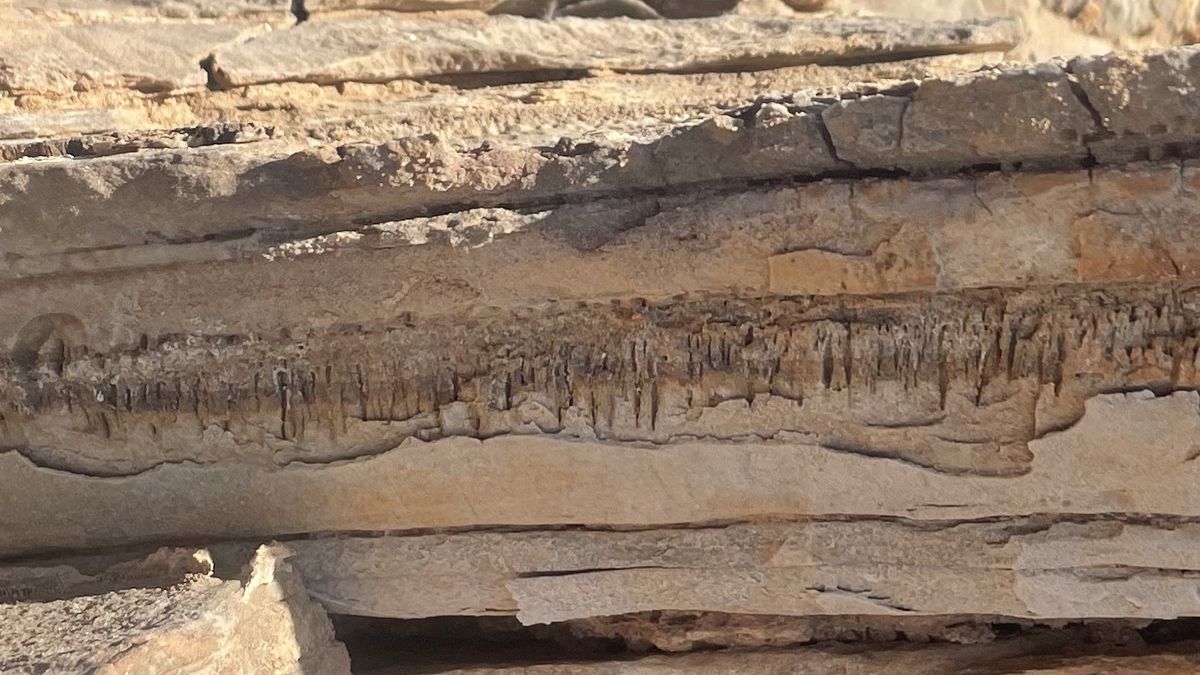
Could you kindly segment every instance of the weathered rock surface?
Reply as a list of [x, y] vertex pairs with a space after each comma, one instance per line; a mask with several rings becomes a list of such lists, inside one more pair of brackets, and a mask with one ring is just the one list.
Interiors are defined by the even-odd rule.
[[1043, 5], [1074, 20], [1077, 26], [1090, 33], [1115, 38], [1121, 43], [1133, 42], [1167, 44], [1174, 42], [1196, 42], [1200, 37], [1200, 4], [1194, 0], [1170, 0], [1165, 2], [1158, 0], [1042, 0]]
[[[677, 200], [687, 203], [686, 188], [712, 182], [809, 180], [882, 171], [946, 174], [993, 166], [1075, 168], [1147, 158], [1195, 157], [1198, 136], [1185, 83], [1195, 81], [1200, 50], [1185, 48], [1154, 57], [1111, 57], [1073, 62], [1066, 70], [1053, 66], [973, 74], [964, 78], [927, 80], [910, 89], [821, 104], [792, 98], [760, 103], [665, 132], [562, 142], [552, 147], [488, 144], [466, 150], [431, 135], [383, 144], [300, 150], [286, 142], [220, 146], [193, 151], [153, 150], [80, 162], [64, 160], [0, 165], [0, 191], [7, 205], [0, 217], [0, 238], [12, 263], [1, 276], [28, 276], [65, 271], [94, 271], [199, 258], [218, 259], [256, 254], [267, 245], [343, 231], [356, 238], [355, 225], [392, 227], [393, 221], [484, 206], [518, 210], [512, 222], [541, 218], [577, 220], [580, 208], [604, 215], [603, 231], [627, 231]], [[1113, 112], [1122, 98], [1136, 93], [1139, 99], [1180, 98], [1177, 110], [1165, 106], [1139, 116]], [[1163, 169], [1163, 190], [1195, 193], [1189, 170]], [[969, 200], [984, 220], [996, 217], [986, 194]], [[988, 116], [974, 109], [986, 100], [1006, 107]], [[586, 200], [617, 196], [624, 208], [615, 209]], [[1123, 216], [1086, 207], [1079, 210], [1106, 218]], [[971, 179], [944, 190], [975, 190]], [[414, 221], [401, 226], [418, 230], [437, 226]], [[916, 288], [928, 287], [917, 270]], [[847, 283], [872, 286], [869, 279]]]
[[[1007, 449], [1032, 454], [1027, 464], [985, 450], [995, 441], [966, 438], [929, 451], [931, 464], [945, 457], [961, 466], [929, 467], [904, 459], [902, 449], [860, 447], [831, 435], [825, 445], [804, 440], [805, 433], [782, 431], [776, 440], [679, 440], [651, 451], [634, 443], [516, 435], [480, 440], [457, 437], [428, 442], [410, 438], [350, 462], [295, 462], [283, 467], [262, 466], [260, 462], [209, 461], [207, 466], [167, 463], [132, 477], [106, 478], [44, 469], [12, 450], [0, 457], [14, 487], [4, 494], [4, 554], [59, 548], [84, 548], [176, 538], [249, 537], [329, 531], [394, 530], [452, 527], [570, 525], [647, 527], [687, 523], [847, 514], [936, 520], [1017, 517], [1030, 513], [1102, 514], [1123, 513], [1195, 518], [1200, 510], [1192, 485], [1195, 479], [1188, 419], [1164, 426], [1164, 438], [1155, 446], [1126, 430], [1136, 420], [1171, 419], [1196, 406], [1195, 395], [1179, 394], [1163, 399], [1118, 396], [1093, 399], [1082, 421], [1069, 430]], [[215, 515], [203, 509], [207, 503], [238, 503], [242, 510]], [[887, 484], [886, 495], [850, 491], [850, 485]], [[983, 449], [981, 460], [998, 466], [973, 470], [970, 453]], [[125, 511], [131, 515], [113, 523], [100, 514]], [[687, 466], [706, 466], [705, 475], [691, 475]], [[341, 485], [355, 485], [353, 500], [345, 497]], [[1074, 488], [1083, 472], [1089, 483]], [[219, 426], [200, 432], [220, 435]]]
[[908, 57], [1003, 50], [1017, 40], [1018, 25], [1005, 19], [954, 24], [905, 23], [835, 19], [757, 19], [726, 17], [679, 22], [648, 22], [625, 20], [598, 23], [577, 18], [548, 22], [516, 17], [434, 21], [373, 16], [360, 19], [311, 20], [285, 32], [273, 32], [230, 48], [216, 48], [209, 68], [214, 86], [226, 88], [280, 81], [316, 82], [379, 81], [493, 73], [541, 73], [543, 77], [601, 68], [621, 72], [686, 72], [761, 68], [868, 60], [888, 53]]
[[[966, 672], [1036, 672], [1068, 675], [1099, 672], [1112, 673], [1155, 673], [1165, 675], [1182, 675], [1195, 672], [1198, 664], [1193, 654], [1131, 650], [1123, 655], [1057, 654], [1055, 640], [1035, 641], [1016, 641], [1002, 645], [979, 647], [922, 647], [918, 649], [893, 649], [854, 651], [832, 649], [826, 650], [763, 652], [718, 652], [666, 657], [647, 657], [639, 660], [596, 663], [455, 668], [442, 671], [448, 673], [492, 674], [511, 673], [570, 675], [608, 675], [684, 673], [744, 673], [751, 675], [799, 672], [835, 675], [866, 675], [884, 671], [917, 675], [943, 675]], [[371, 673], [388, 673], [388, 669], [374, 669]]]
[[148, 93], [203, 86], [207, 78], [199, 63], [220, 44], [243, 41], [270, 28], [267, 24], [251, 20], [218, 22], [194, 22], [162, 21], [157, 23], [69, 24], [62, 25], [37, 21], [14, 22], [4, 26], [8, 34], [0, 47], [0, 91], [18, 95], [24, 92], [68, 91], [75, 87], [125, 88]]
[[[922, 522], [851, 518], [830, 521], [653, 529], [633, 532], [569, 531], [321, 538], [292, 541], [296, 564], [313, 596], [334, 613], [409, 618], [461, 615], [515, 614], [523, 623], [548, 623], [661, 609], [741, 615], [891, 617], [998, 614], [1021, 619], [1130, 617], [1147, 619], [1194, 615], [1199, 609], [1194, 590], [1196, 525], [1182, 521], [1140, 524], [1102, 516], [1058, 521], [1051, 516], [1002, 522]], [[933, 576], [957, 589], [955, 593], [940, 592], [927, 581]]]
[[[79, 671], [345, 672], [348, 663], [316, 601], [357, 621], [404, 621], [398, 632], [473, 627], [486, 642], [488, 620], [561, 649], [540, 659], [558, 669], [595, 643], [630, 651], [807, 646], [798, 650], [579, 664], [580, 672], [731, 670], [772, 672], [816, 668], [875, 673], [884, 661], [916, 673], [1060, 665], [1063, 672], [1149, 668], [1193, 672], [1195, 659], [1158, 645], [1191, 640], [1184, 617], [1200, 615], [1200, 449], [1200, 248], [1200, 47], [1080, 57], [1111, 45], [1182, 41], [1185, 13], [1150, 31], [1132, 17], [1084, 26], [1092, 9], [1030, 0], [945, 4], [940, 23], [884, 18], [930, 9], [868, 2], [599, 0], [572, 2], [269, 0], [232, 3], [14, 0], [1, 9], [0, 106], [0, 600], [0, 669]], [[996, 64], [1001, 57], [1041, 53], [1049, 26], [1074, 24], [1049, 62]], [[1026, 33], [1009, 15], [1056, 17]], [[240, 567], [263, 542], [286, 541], [263, 551], [249, 576]], [[401, 665], [429, 673], [455, 666], [414, 660]], [[963, 642], [914, 650], [893, 641]]]
[[[163, 551], [141, 564], [127, 564], [90, 580], [94, 594], [76, 595], [68, 599], [0, 604], [0, 671], [7, 673], [156, 673], [179, 672], [261, 673], [350, 673], [346, 649], [334, 640], [329, 618], [307, 596], [298, 578], [286, 562], [287, 550], [277, 546], [261, 548], [250, 563], [243, 581], [222, 581], [202, 572], [207, 552]], [[79, 593], [78, 573], [68, 568], [52, 569], [3, 569], [6, 589], [22, 590], [21, 575], [34, 582], [33, 590], [57, 582], [58, 590]], [[149, 582], [156, 577], [161, 586], [128, 585], [132, 581]], [[100, 591], [105, 583], [118, 582], [120, 590]], [[183, 577], [179, 568], [194, 570]]]

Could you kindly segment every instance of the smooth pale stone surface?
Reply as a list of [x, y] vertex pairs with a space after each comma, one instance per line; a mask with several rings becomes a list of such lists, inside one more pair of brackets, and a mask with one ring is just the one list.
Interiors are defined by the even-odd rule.
[[[1006, 477], [945, 474], [899, 461], [795, 443], [722, 443], [682, 442], [652, 449], [597, 442], [506, 435], [485, 441], [454, 437], [429, 444], [411, 439], [382, 454], [339, 463], [267, 469], [226, 463], [205, 467], [167, 464], [127, 478], [98, 478], [39, 468], [13, 451], [0, 455], [0, 465], [9, 487], [0, 496], [0, 554], [12, 555], [56, 548], [86, 548], [163, 540], [274, 536], [310, 532], [520, 525], [524, 526], [580, 524], [642, 526], [805, 515], [846, 514], [942, 519], [1016, 516], [1032, 513], [1131, 513], [1200, 517], [1200, 463], [1190, 461], [1200, 420], [1195, 413], [1200, 396], [1192, 391], [1157, 397], [1147, 392], [1091, 398], [1082, 419], [1068, 429], [1029, 442], [1033, 457], [1028, 474]], [[214, 511], [212, 504], [237, 505]]]

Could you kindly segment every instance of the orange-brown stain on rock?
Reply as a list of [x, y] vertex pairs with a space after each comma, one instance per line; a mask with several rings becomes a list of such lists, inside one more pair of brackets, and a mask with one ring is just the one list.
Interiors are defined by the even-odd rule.
[[1116, 222], [1113, 216], [1102, 213], [1094, 213], [1076, 218], [1071, 225], [1071, 241], [1077, 260], [1077, 275], [1080, 282], [1105, 281], [1155, 281], [1173, 278], [1180, 274], [1166, 245], [1160, 242], [1135, 239]]
[[774, 255], [768, 259], [769, 288], [772, 293], [824, 295], [893, 293], [936, 289], [937, 281], [932, 249], [927, 234], [921, 234], [914, 237], [897, 238], [883, 243], [871, 255], [849, 255], [817, 249], [807, 249]]

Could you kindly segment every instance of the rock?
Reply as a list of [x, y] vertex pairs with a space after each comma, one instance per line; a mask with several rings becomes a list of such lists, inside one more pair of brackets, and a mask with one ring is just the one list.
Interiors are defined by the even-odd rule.
[[[229, 459], [197, 465], [162, 464], [151, 471], [118, 479], [83, 472], [46, 469], [12, 450], [0, 456], [13, 487], [4, 493], [3, 554], [10, 556], [50, 548], [89, 548], [175, 539], [248, 538], [313, 532], [544, 525], [635, 525], [641, 527], [759, 518], [762, 514], [803, 517], [838, 514], [926, 519], [1012, 518], [1027, 513], [1149, 513], [1195, 519], [1200, 507], [1191, 491], [1190, 445], [1181, 441], [1195, 430], [1180, 412], [1195, 404], [1195, 394], [1179, 393], [1159, 400], [1148, 394], [1093, 397], [1082, 419], [1062, 434], [1049, 435], [1005, 451], [1028, 453], [1005, 459], [1007, 467], [973, 469], [970, 452], [987, 445], [968, 439], [940, 450], [941, 456], [962, 465], [942, 468], [935, 459], [915, 462], [886, 447], [857, 448], [832, 436], [825, 444], [779, 441], [803, 432], [781, 432], [777, 439], [754, 442], [723, 440], [672, 442], [650, 457], [629, 442], [579, 440], [568, 434], [533, 437], [512, 433], [485, 440], [456, 436], [429, 442], [409, 438], [388, 449], [358, 456], [354, 462], [298, 461], [282, 467]], [[1156, 421], [1169, 451], [1156, 453], [1126, 426], [1133, 419]], [[239, 503], [242, 509], [215, 517], [202, 507], [209, 503]], [[850, 492], [848, 485], [888, 484], [887, 495]], [[118, 523], [94, 515], [113, 511], [130, 514]], [[355, 484], [354, 499], [339, 498], [339, 485]], [[1089, 487], [1070, 488], [1086, 466]], [[705, 465], [705, 477], [690, 475], [685, 466]], [[306, 502], [326, 505], [319, 512], [303, 508]], [[405, 482], [404, 476], [422, 476], [420, 483]], [[1135, 466], [1126, 457], [1146, 457]]]
[[35, 92], [67, 92], [73, 89], [101, 87], [126, 88], [142, 92], [163, 92], [204, 86], [207, 77], [198, 64], [222, 44], [243, 41], [270, 28], [268, 24], [251, 20], [213, 23], [164, 21], [86, 24], [56, 24], [30, 21], [6, 25], [8, 41], [0, 55], [0, 90], [12, 94]]
[[224, 20], [250, 18], [269, 22], [277, 26], [283, 26], [295, 21], [290, 9], [290, 0], [238, 0], [231, 2], [220, 0], [8, 0], [0, 10], [14, 10], [17, 16], [31, 16], [42, 22], [86, 23], [91, 24], [114, 22], [138, 22], [157, 19], [176, 20]]
[[662, 18], [656, 11], [641, 0], [583, 0], [561, 7], [556, 14], [560, 16], [573, 16], [591, 18], [608, 18], [623, 17], [635, 19], [655, 19]]
[[[132, 254], [155, 264], [205, 252], [219, 260], [238, 255], [223, 241], [256, 237], [285, 242], [345, 229], [345, 222], [372, 224], [407, 220], [432, 211], [500, 206], [537, 211], [568, 198], [584, 207], [596, 199], [625, 197], [649, 188], [694, 189], [721, 182], [809, 180], [898, 169], [923, 175], [947, 175], [983, 166], [1078, 169], [1091, 158], [1110, 156], [1114, 141], [1103, 133], [1062, 69], [1046, 66], [952, 79], [929, 79], [904, 92], [872, 95], [819, 107], [787, 99], [750, 104], [701, 121], [653, 133], [629, 134], [553, 147], [495, 143], [465, 150], [433, 135], [400, 139], [381, 145], [364, 144], [299, 150], [290, 142], [137, 153], [82, 162], [49, 162], [0, 166], [0, 191], [9, 206], [0, 216], [0, 241], [17, 259], [1, 276], [29, 276], [73, 269], [83, 271], [125, 267]], [[1144, 127], [1123, 127], [1118, 152], [1105, 161], [1119, 163], [1131, 156], [1163, 156], [1195, 142], [1197, 132], [1181, 121], [1167, 134], [1147, 115]], [[997, 216], [986, 194], [961, 194], [976, 183], [966, 180], [933, 188], [959, 197], [983, 224]], [[787, 280], [790, 257], [777, 258], [771, 267], [779, 291], [824, 293], [840, 288], [841, 281], [798, 287]], [[896, 290], [929, 288], [934, 278], [919, 266], [933, 253], [916, 250], [903, 256], [917, 259]], [[877, 275], [897, 274], [860, 260], [869, 268], [850, 273], [862, 293], [875, 287]], [[798, 254], [800, 262], [841, 267], [844, 262], [826, 255], [852, 252], [850, 248]], [[1156, 189], [1171, 191], [1172, 172], [1189, 175], [1190, 169], [1162, 166]], [[1067, 263], [1066, 239], [1047, 233], [1059, 242], [1044, 252]], [[975, 110], [980, 101], [1005, 102], [1003, 116]], [[1188, 79], [1188, 73], [1174, 71], [1157, 85], [1165, 92], [1171, 77]], [[1113, 56], [1114, 72], [1122, 72], [1124, 59]], [[1056, 279], [1076, 273], [1060, 269], [1050, 274]], [[642, 207], [633, 222], [654, 214]], [[801, 245], [769, 252], [790, 255]], [[1027, 262], [1009, 258], [1003, 264], [1017, 267]], [[176, 224], [179, 212], [189, 214], [183, 226]], [[1149, 234], [1133, 232], [1134, 241]]]
[[[1189, 672], [1200, 558], [1198, 497], [1200, 132], [1195, 119], [1196, 47], [1087, 57], [1114, 44], [1152, 44], [1166, 33], [1120, 36], [1086, 27], [1091, 5], [1008, 0], [897, 3], [745, 1], [254, 0], [216, 5], [203, 1], [13, 0], [1, 7], [0, 130], [0, 624], [0, 670], [44, 672], [348, 672], [347, 639], [357, 672], [436, 671], [536, 662], [555, 671], [937, 671], [1158, 668]], [[1019, 63], [1042, 50], [1071, 58]]]
[[823, 675], [868, 675], [885, 670], [923, 675], [968, 671], [972, 668], [1044, 669], [1047, 662], [1055, 663], [1054, 670], [1063, 673], [1098, 671], [1109, 672], [1151, 672], [1178, 675], [1194, 672], [1198, 662], [1193, 655], [1143, 649], [1106, 654], [1094, 648], [1091, 654], [1061, 655], [1056, 650], [1055, 638], [1039, 638], [985, 646], [927, 646], [869, 650], [841, 647], [832, 647], [816, 650], [787, 650], [760, 652], [717, 651], [678, 656], [655, 656], [629, 661], [571, 664], [500, 666], [468, 666], [440, 672], [473, 675], [519, 673], [534, 675], [553, 673], [557, 675], [656, 675], [668, 673], [727, 673], [733, 671], [750, 675], [786, 672], [802, 672]]
[[214, 48], [215, 59], [209, 68], [214, 86], [229, 88], [270, 82], [289, 81], [325, 84], [344, 81], [383, 81], [515, 72], [568, 73], [601, 68], [621, 72], [686, 72], [780, 67], [816, 63], [836, 63], [849, 57], [859, 59], [892, 52], [912, 56], [1004, 50], [1018, 38], [1019, 25], [1001, 19], [958, 24], [925, 24], [846, 19], [801, 20], [728, 16], [682, 22], [652, 22], [618, 19], [601, 22], [569, 17], [550, 22], [512, 16], [438, 21], [373, 16], [360, 18], [313, 19], [286, 31], [269, 33], [227, 48]]
[[[635, 532], [477, 532], [448, 535], [320, 538], [294, 541], [295, 562], [312, 594], [332, 613], [411, 619], [441, 616], [515, 614], [524, 624], [557, 623], [594, 617], [621, 616], [667, 608], [704, 615], [759, 616], [934, 617], [996, 614], [1030, 620], [1132, 617], [1149, 619], [1188, 616], [1198, 610], [1187, 577], [1200, 566], [1200, 556], [1191, 542], [1197, 534], [1194, 523], [1154, 525], [1101, 517], [1063, 521], [1054, 517], [1014, 518], [997, 523], [948, 521], [925, 524], [850, 517], [831, 521], [651, 529]], [[795, 642], [814, 641], [822, 629], [814, 627], [812, 634], [792, 633]], [[962, 592], [946, 595], [937, 589], [950, 579]], [[1147, 567], [1179, 572], [1141, 575]], [[892, 624], [907, 633], [920, 625]]]
[[1184, 47], [1166, 54], [1134, 55], [1101, 59], [1076, 59], [1068, 65], [1104, 133], [1112, 138], [1102, 138], [1095, 151], [1098, 156], [1126, 158], [1144, 156], [1129, 146], [1129, 135], [1143, 129], [1170, 144], [1187, 144], [1191, 133], [1199, 126], [1193, 111], [1200, 102], [1200, 90], [1196, 85], [1196, 78], [1200, 76], [1200, 46]]
[[1193, 0], [1173, 0], [1166, 2], [1150, 0], [1041, 0], [1044, 6], [1073, 20], [1078, 27], [1087, 32], [1112, 38], [1122, 45], [1139, 44], [1176, 44], [1194, 42], [1200, 35], [1200, 5]]
[[[837, 0], [828, 7], [836, 14], [890, 17], [901, 19], [923, 19], [933, 16], [949, 20], [957, 20], [986, 17], [1017, 17], [1025, 27], [1025, 33], [1019, 45], [1009, 52], [1009, 57], [1025, 61], [1043, 61], [1057, 57], [1071, 57], [1083, 54], [1098, 55], [1110, 52], [1114, 47], [1113, 40], [1080, 30], [1071, 19], [1047, 7], [1042, 0], [909, 0], [905, 2], [895, 2], [887, 0]], [[1160, 48], [1182, 44], [1181, 40], [1162, 42], [1148, 42], [1143, 46]]]
[[[1087, 154], [1083, 142], [1095, 131], [1088, 108], [1073, 93], [1067, 74], [1055, 66], [1042, 65], [1023, 70], [975, 73], [957, 80], [934, 80], [922, 83], [910, 96], [884, 95], [845, 101], [826, 109], [823, 116], [839, 158], [860, 166], [919, 167], [934, 162], [953, 162], [965, 165], [986, 162], [988, 158], [1004, 157], [1007, 162], [1027, 162], [1050, 154], [1081, 159]], [[999, 107], [994, 115], [976, 106], [981, 101], [995, 101]], [[861, 129], [871, 129], [865, 139], [859, 135]]]
[[282, 547], [264, 547], [255, 555], [245, 581], [223, 581], [200, 573], [162, 587], [135, 587], [53, 601], [0, 604], [0, 619], [6, 628], [0, 636], [0, 669], [7, 673], [83, 672], [112, 673], [207, 672], [238, 673], [349, 673], [349, 659], [344, 647], [334, 639], [329, 619], [305, 595], [303, 587], [285, 559], [289, 553]]

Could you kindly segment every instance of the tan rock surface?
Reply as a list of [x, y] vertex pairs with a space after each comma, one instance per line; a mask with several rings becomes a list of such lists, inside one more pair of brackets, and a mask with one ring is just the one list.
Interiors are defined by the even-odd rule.
[[[81, 162], [64, 160], [8, 163], [0, 167], [0, 192], [7, 205], [0, 217], [0, 239], [13, 262], [4, 276], [31, 276], [62, 268], [84, 272], [130, 266], [122, 258], [156, 265], [210, 252], [207, 259], [253, 256], [263, 240], [273, 243], [392, 222], [418, 216], [488, 207], [541, 211], [548, 206], [595, 209], [615, 221], [604, 229], [626, 230], [656, 213], [661, 198], [647, 190], [678, 192], [710, 182], [805, 180], [897, 170], [948, 175], [981, 166], [1067, 167], [1187, 154], [1197, 135], [1183, 98], [1177, 114], [1165, 109], [1139, 117], [1093, 116], [1090, 105], [1108, 111], [1132, 87], [1143, 98], [1191, 96], [1183, 84], [1194, 81], [1200, 50], [1187, 47], [1155, 57], [1111, 57], [1073, 62], [1069, 71], [1051, 65], [924, 81], [909, 90], [858, 97], [825, 105], [794, 97], [752, 104], [697, 124], [589, 139], [567, 140], [550, 147], [495, 143], [465, 149], [433, 135], [401, 139], [381, 145], [359, 144], [301, 150], [289, 142], [204, 147], [197, 151], [150, 150]], [[985, 100], [1005, 105], [1004, 114], [978, 115], [973, 107]], [[606, 209], [587, 200], [614, 196], [630, 209]], [[984, 195], [974, 203], [989, 220], [993, 215]], [[873, 129], [869, 138], [854, 133], [861, 125]], [[1086, 102], [1075, 93], [1075, 87], [1089, 93]], [[1191, 179], [1184, 176], [1183, 189], [1191, 192]], [[932, 278], [914, 271], [916, 281]]]
[[[303, 587], [286, 562], [287, 549], [265, 547], [256, 554], [243, 581], [222, 581], [198, 572], [185, 577], [162, 576], [163, 587], [133, 587], [51, 601], [0, 604], [0, 673], [165, 673], [190, 672], [251, 673], [350, 673], [346, 649], [334, 640], [329, 620], [305, 595]], [[126, 565], [126, 569], [107, 573], [128, 582], [131, 574], [153, 576], [155, 570]], [[194, 559], [180, 551], [177, 557], [200, 561], [207, 554], [201, 550]], [[27, 575], [46, 575], [52, 571], [31, 569]], [[148, 562], [157, 567], [165, 552]], [[5, 569], [10, 577], [21, 570]]]
[[[0, 655], [0, 669], [345, 673], [349, 663], [312, 596], [330, 611], [434, 640], [432, 663], [356, 660], [353, 666], [442, 670], [500, 633], [558, 647], [539, 659], [554, 672], [786, 672], [816, 668], [900, 672], [1196, 670], [1185, 650], [1200, 606], [1199, 418], [1200, 47], [1081, 57], [1117, 45], [1175, 44], [1187, 40], [1189, 3], [990, 1], [940, 4], [933, 23], [927, 3], [623, 0], [366, 2], [12, 0], [0, 7], [0, 576]], [[803, 646], [799, 648], [566, 665], [597, 644], [633, 651]], [[262, 543], [281, 539], [289, 549], [265, 549], [248, 576], [240, 566]], [[999, 64], [1049, 52], [1069, 59]], [[216, 571], [187, 551], [210, 550]]]
[[[886, 449], [852, 450], [797, 442], [680, 441], [652, 452], [630, 444], [505, 435], [485, 441], [452, 438], [431, 442], [408, 439], [393, 448], [349, 462], [264, 468], [226, 461], [203, 467], [166, 464], [136, 476], [105, 479], [40, 468], [14, 451], [0, 456], [14, 487], [4, 493], [4, 554], [56, 548], [83, 548], [175, 538], [254, 537], [308, 532], [498, 526], [585, 525], [651, 526], [731, 520], [848, 514], [940, 520], [1022, 516], [1028, 513], [1104, 514], [1109, 513], [1156, 514], [1194, 519], [1199, 513], [1188, 423], [1165, 422], [1196, 406], [1195, 395], [1179, 394], [1164, 399], [1111, 397], [1094, 399], [1084, 420], [1070, 430], [1028, 444], [1033, 463], [1018, 476], [977, 475], [965, 467], [956, 473], [934, 470], [889, 458]], [[1157, 445], [1138, 439], [1128, 424], [1161, 418], [1164, 436]], [[211, 503], [237, 503], [240, 510], [213, 515], [202, 506]], [[885, 494], [850, 490], [850, 485], [889, 485]], [[118, 522], [97, 516], [110, 511], [130, 514]], [[690, 465], [707, 467], [703, 475], [686, 470]], [[341, 485], [355, 485], [352, 497]]]
[[954, 24], [903, 23], [833, 19], [760, 19], [725, 17], [678, 22], [649, 22], [625, 19], [602, 22], [571, 18], [551, 22], [515, 17], [439, 21], [372, 16], [359, 19], [311, 20], [284, 32], [274, 32], [231, 48], [214, 48], [215, 64], [209, 67], [215, 86], [226, 88], [280, 81], [328, 83], [351, 81], [368, 82], [493, 73], [540, 73], [542, 78], [595, 68], [623, 72], [694, 72], [765, 68], [879, 58], [887, 53], [909, 57], [1002, 50], [1017, 39], [1019, 28], [1014, 22], [996, 20]]
[[[884, 520], [846, 517], [842, 520], [654, 529], [629, 532], [586, 531], [474, 532], [457, 534], [299, 539], [289, 542], [310, 593], [333, 613], [410, 619], [454, 615], [514, 615], [529, 624], [623, 615], [663, 609], [740, 616], [940, 617], [997, 614], [1018, 619], [1134, 617], [1148, 619], [1195, 615], [1194, 573], [1198, 569], [1195, 524], [1185, 521], [1129, 522], [1104, 516], [1062, 520], [1049, 516], [990, 522]], [[811, 635], [795, 632], [793, 642], [814, 641], [821, 633], [815, 627]], [[721, 640], [719, 626], [693, 641]], [[917, 626], [899, 622], [895, 628], [915, 635]], [[871, 630], [884, 630], [888, 624], [876, 621]], [[954, 586], [955, 593], [941, 591], [945, 583]], [[724, 628], [736, 636], [736, 623]]]

